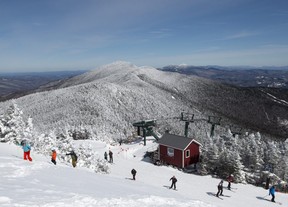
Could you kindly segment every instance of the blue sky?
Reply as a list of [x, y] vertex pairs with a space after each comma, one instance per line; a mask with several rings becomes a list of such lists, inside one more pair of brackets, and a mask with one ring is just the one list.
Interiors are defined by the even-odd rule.
[[258, 66], [281, 66], [288, 65], [288, 0], [282, 0], [129, 0], [0, 0], [0, 72], [13, 71], [40, 71], [90, 69], [119, 60], [127, 61], [140, 66], [144, 65], [156, 67], [160, 67], [171, 64], [208, 65], [237, 66], [241, 65]]

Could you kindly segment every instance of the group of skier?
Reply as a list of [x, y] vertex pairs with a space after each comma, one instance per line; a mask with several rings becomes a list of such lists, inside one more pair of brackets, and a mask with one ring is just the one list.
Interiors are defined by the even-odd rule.
[[113, 153], [110, 149], [108, 154], [106, 151], [104, 153], [104, 159], [108, 161], [108, 156], [109, 154], [109, 162], [112, 163], [113, 163]]
[[[30, 155], [31, 147], [27, 141], [26, 140], [22, 140], [20, 143], [16, 143], [17, 145], [22, 147], [24, 154], [23, 156], [25, 161], [26, 160], [32, 161], [32, 159]], [[76, 167], [77, 163], [78, 157], [74, 151], [70, 148], [68, 153], [65, 154], [71, 156], [72, 164], [73, 167]], [[113, 153], [110, 149], [108, 154], [106, 151], [105, 150], [104, 156], [105, 160], [107, 160], [108, 162], [108, 156], [109, 154], [109, 162], [112, 163], [113, 163]], [[55, 149], [52, 149], [51, 152], [51, 162], [56, 165], [57, 163], [56, 161], [57, 153]]]
[[[172, 188], [175, 190], [176, 190], [176, 186], [177, 178], [174, 176], [170, 178], [170, 181], [172, 181], [171, 185], [169, 189], [173, 189]], [[133, 168], [131, 171], [131, 173], [133, 178], [131, 179], [136, 180], [136, 175], [137, 171]]]
[[[217, 186], [218, 190], [216, 194], [217, 197], [222, 196], [223, 196], [223, 184], [224, 180], [221, 180]], [[275, 187], [273, 184], [269, 189], [269, 195], [273, 196], [272, 197], [271, 201], [274, 202], [275, 202], [275, 191], [276, 193]], [[229, 190], [231, 190], [231, 182], [233, 182], [233, 175], [229, 175], [227, 178], [228, 185], [227, 188]]]
[[[22, 140], [20, 143], [16, 143], [17, 145], [22, 147], [24, 153], [23, 156], [24, 160], [28, 160], [32, 162], [32, 159], [30, 155], [31, 150], [31, 146], [29, 144], [26, 140]], [[72, 160], [72, 166], [75, 167], [76, 167], [78, 157], [77, 156], [75, 152], [71, 149], [70, 148], [70, 152], [65, 155], [70, 155]], [[55, 149], [52, 149], [51, 152], [51, 162], [55, 165], [57, 164], [56, 160], [57, 156], [57, 153]]]
[[[27, 141], [26, 140], [22, 140], [20, 144], [17, 143], [17, 145], [21, 146], [23, 150], [24, 154], [23, 156], [24, 160], [27, 160], [32, 161], [32, 159], [30, 155], [31, 147]], [[75, 152], [71, 149], [70, 148], [70, 152], [65, 155], [70, 155], [72, 160], [72, 167], [76, 167], [78, 158]], [[216, 197], [223, 196], [223, 184], [224, 180], [221, 180], [217, 186], [218, 192], [217, 190]], [[108, 161], [108, 156], [109, 154], [109, 162], [113, 164], [113, 153], [110, 149], [108, 154], [106, 150], [104, 154], [104, 159]], [[275, 187], [273, 184], [269, 189], [269, 193], [272, 197], [271, 201], [275, 203]], [[56, 165], [56, 160], [57, 154], [55, 149], [52, 149], [51, 156], [51, 162]], [[170, 181], [172, 181], [170, 188], [176, 190], [176, 184], [177, 180], [175, 176], [174, 176], [170, 178]], [[231, 190], [231, 184], [233, 181], [233, 176], [232, 174], [227, 177], [228, 186], [227, 187], [228, 190]], [[133, 168], [131, 171], [132, 177], [133, 175], [133, 180], [136, 180], [136, 175], [137, 171]]]
[[[223, 184], [224, 180], [221, 180], [217, 187], [218, 189], [218, 190], [216, 194], [216, 195], [218, 198], [220, 194], [221, 197], [223, 194]], [[233, 176], [231, 173], [227, 178], [228, 185], [227, 188], [229, 190], [231, 190], [231, 184], [233, 181]]]

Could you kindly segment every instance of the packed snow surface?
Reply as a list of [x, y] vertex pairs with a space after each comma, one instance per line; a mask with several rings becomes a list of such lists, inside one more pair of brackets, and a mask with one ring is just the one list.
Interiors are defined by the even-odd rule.
[[[22, 149], [12, 144], [0, 143], [0, 206], [3, 207], [67, 207], [75, 206], [84, 207], [104, 206], [131, 207], [166, 206], [181, 207], [253, 207], [288, 206], [288, 195], [283, 193], [276, 193], [276, 199], [277, 203], [270, 202], [270, 197], [267, 190], [250, 185], [238, 184], [232, 184], [232, 191], [226, 190], [227, 182], [224, 182], [224, 196], [218, 198], [213, 195], [217, 192], [217, 185], [220, 180], [209, 176], [199, 176], [182, 172], [174, 168], [165, 166], [156, 166], [150, 163], [143, 156], [147, 150], [152, 149], [156, 147], [153, 140], [149, 140], [146, 147], [142, 142], [138, 142], [114, 146], [98, 141], [85, 141], [92, 145], [101, 157], [105, 151], [112, 150], [114, 154], [114, 163], [110, 165], [111, 174], [98, 174], [86, 168], [77, 167], [73, 168], [70, 164], [58, 162], [56, 166], [50, 162], [50, 156], [37, 154], [32, 151], [31, 155], [34, 160], [31, 162], [23, 160]], [[168, 189], [171, 183], [169, 180], [174, 174], [178, 180], [177, 184], [177, 191]], [[130, 172], [133, 167], [137, 170], [136, 181], [133, 180]], [[74, 144], [79, 144], [84, 141], [78, 141]]]

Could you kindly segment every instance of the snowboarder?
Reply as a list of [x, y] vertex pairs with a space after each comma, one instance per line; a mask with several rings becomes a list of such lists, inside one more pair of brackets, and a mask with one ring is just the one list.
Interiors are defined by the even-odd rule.
[[174, 176], [170, 178], [170, 182], [172, 179], [172, 182], [170, 188], [170, 190], [173, 186], [175, 191], [176, 189], [176, 184], [177, 180], [175, 176]]
[[218, 198], [220, 193], [220, 196], [223, 196], [223, 180], [221, 180], [217, 187], [218, 189], [218, 191], [216, 195]]
[[70, 152], [65, 155], [70, 155], [72, 159], [72, 165], [75, 169], [76, 166], [78, 157], [77, 156], [73, 150], [70, 151]]
[[104, 153], [104, 159], [107, 160], [107, 157], [108, 155], [106, 151]]
[[273, 196], [272, 197], [271, 201], [274, 202], [275, 202], [275, 186], [274, 185], [270, 187], [269, 191], [269, 195]]
[[110, 149], [109, 151], [109, 162], [112, 163], [113, 163], [113, 153]]
[[56, 166], [56, 158], [57, 154], [55, 149], [52, 149], [51, 158], [51, 162], [55, 164]]
[[228, 187], [227, 185], [228, 190], [231, 190], [231, 182], [233, 182], [233, 175], [232, 174], [227, 177]]
[[137, 171], [133, 168], [131, 171], [132, 177], [133, 175], [133, 180], [135, 180], [135, 178]]
[[22, 140], [20, 144], [21, 148], [22, 147], [24, 154], [24, 160], [25, 160], [29, 159], [27, 160], [32, 161], [32, 158], [30, 156], [31, 146], [24, 140]]

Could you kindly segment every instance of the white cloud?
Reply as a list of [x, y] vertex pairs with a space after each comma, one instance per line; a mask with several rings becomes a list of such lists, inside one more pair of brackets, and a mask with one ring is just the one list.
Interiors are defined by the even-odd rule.
[[223, 39], [227, 40], [232, 39], [237, 39], [249, 37], [259, 35], [259, 34], [258, 32], [248, 31], [241, 31], [241, 32], [228, 36], [227, 36]]

